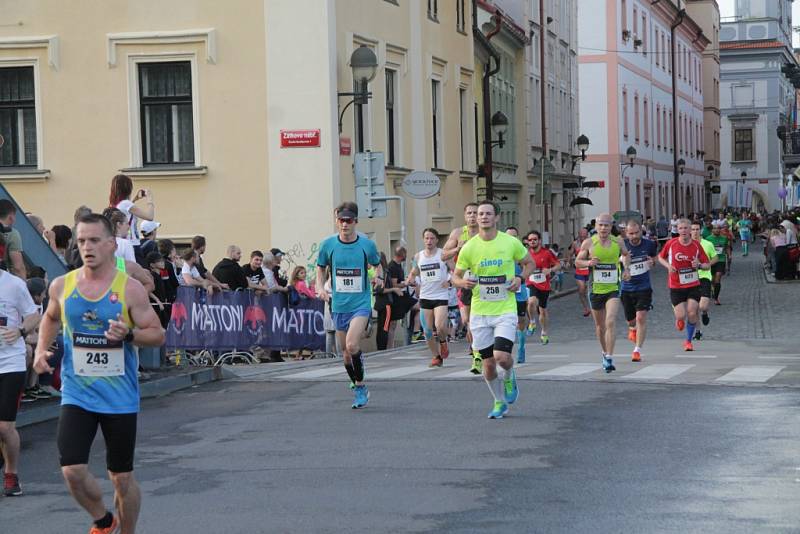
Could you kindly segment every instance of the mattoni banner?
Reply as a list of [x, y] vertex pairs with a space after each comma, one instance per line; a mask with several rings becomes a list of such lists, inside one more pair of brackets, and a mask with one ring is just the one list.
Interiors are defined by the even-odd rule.
[[314, 299], [304, 299], [296, 306], [288, 306], [286, 298], [281, 294], [259, 295], [252, 291], [226, 291], [209, 296], [205, 290], [186, 287], [180, 287], [175, 301], [172, 306], [172, 312], [166, 335], [166, 344], [168, 348], [221, 350], [244, 349], [257, 346], [273, 349], [296, 350], [302, 349], [325, 350], [324, 302]]

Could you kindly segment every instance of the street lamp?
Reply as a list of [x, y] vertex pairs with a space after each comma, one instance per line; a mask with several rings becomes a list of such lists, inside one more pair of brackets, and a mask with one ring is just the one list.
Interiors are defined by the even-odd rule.
[[353, 80], [357, 90], [352, 92], [338, 92], [336, 97], [354, 97], [344, 107], [339, 115], [338, 126], [339, 132], [341, 135], [343, 116], [349, 106], [354, 103], [364, 105], [372, 95], [367, 89], [367, 85], [376, 75], [378, 63], [377, 58], [373, 50], [365, 45], [362, 45], [354, 50], [350, 59], [350, 64], [353, 75]]
[[[622, 169], [620, 180], [620, 195], [622, 195], [621, 192], [624, 185], [624, 181], [625, 173], [628, 169], [634, 167], [635, 163], [635, 159], [637, 155], [637, 151], [633, 146], [629, 146], [626, 152], [626, 155], [629, 161], [628, 163], [619, 162]], [[626, 209], [628, 207], [626, 204]]]
[[[740, 175], [742, 187], [741, 188], [743, 194], [745, 185], [747, 178], [747, 173], [743, 170]], [[741, 207], [740, 203], [739, 186], [739, 181], [737, 181], [736, 184], [737, 185], [736, 190], [736, 207], [739, 208]]]
[[586, 152], [589, 147], [589, 138], [585, 135], [581, 134], [577, 140], [576, 145], [581, 152], [581, 160], [586, 160]]
[[492, 131], [498, 138], [496, 141], [490, 140], [490, 146], [497, 146], [502, 149], [506, 141], [503, 138], [508, 128], [509, 122], [503, 111], [498, 111], [491, 117], [491, 127]]

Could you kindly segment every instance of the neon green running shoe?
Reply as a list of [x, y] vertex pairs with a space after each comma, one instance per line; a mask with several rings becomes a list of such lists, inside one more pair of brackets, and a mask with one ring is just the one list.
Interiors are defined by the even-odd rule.
[[545, 335], [542, 335], [540, 338], [542, 346], [543, 345], [547, 345], [549, 342], [549, 336]]
[[492, 411], [488, 415], [488, 419], [501, 419], [508, 411], [508, 405], [505, 403], [499, 401], [495, 401], [493, 407]]
[[516, 376], [515, 372], [512, 368], [510, 375], [508, 379], [503, 380], [505, 401], [509, 404], [513, 404], [517, 400], [519, 393], [517, 385]]

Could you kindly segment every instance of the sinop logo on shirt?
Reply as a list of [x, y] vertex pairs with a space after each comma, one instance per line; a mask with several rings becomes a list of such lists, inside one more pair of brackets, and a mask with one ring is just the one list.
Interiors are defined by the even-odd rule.
[[504, 264], [502, 259], [483, 259], [480, 263], [480, 267], [484, 268], [485, 267], [500, 267]]

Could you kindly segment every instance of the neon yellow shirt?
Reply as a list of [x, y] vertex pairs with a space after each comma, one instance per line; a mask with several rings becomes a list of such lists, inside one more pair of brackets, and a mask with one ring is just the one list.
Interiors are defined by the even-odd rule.
[[[718, 256], [716, 252], [714, 244], [708, 240], [701, 238], [700, 243], [704, 251], [708, 257], [709, 261], [713, 261]], [[700, 279], [712, 280], [711, 270], [709, 268], [708, 270], [698, 269], [698, 275]]]
[[514, 293], [507, 291], [508, 284], [512, 282], [515, 275], [515, 264], [527, 256], [528, 252], [520, 240], [503, 232], [498, 232], [496, 238], [485, 242], [479, 235], [469, 240], [459, 253], [457, 268], [472, 273], [473, 278], [477, 277], [478, 285], [472, 290], [472, 314], [488, 316], [496, 316], [512, 313], [516, 314], [516, 298]]

